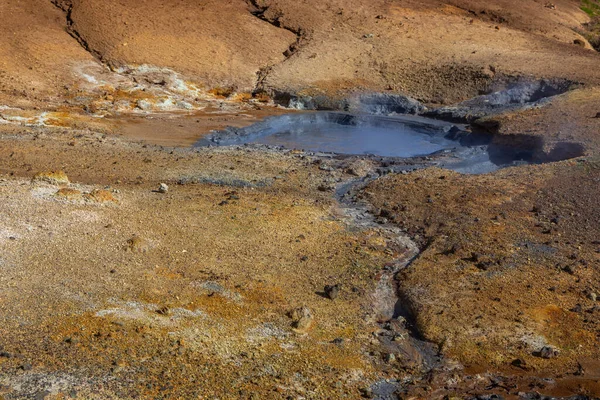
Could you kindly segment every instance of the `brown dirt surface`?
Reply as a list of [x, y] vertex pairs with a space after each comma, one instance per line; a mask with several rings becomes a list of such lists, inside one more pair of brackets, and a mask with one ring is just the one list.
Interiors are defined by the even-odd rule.
[[[600, 178], [600, 165], [596, 158], [548, 166], [507, 169], [486, 176], [466, 176], [440, 169], [429, 169], [405, 175], [394, 175], [377, 180], [365, 189], [363, 196], [420, 243], [423, 252], [398, 278], [401, 295], [414, 317], [417, 328], [424, 337], [438, 344], [444, 352], [471, 366], [491, 365], [499, 369], [509, 367], [514, 360], [520, 359], [538, 373], [577, 372], [582, 359], [598, 357], [598, 306], [589, 294], [598, 292], [599, 242], [597, 196], [597, 184]], [[560, 356], [549, 361], [534, 354], [546, 345], [558, 347]]]
[[0, 15], [3, 21], [0, 28], [0, 104], [31, 107], [40, 103], [44, 104], [64, 94], [64, 86], [75, 81], [71, 72], [73, 67], [79, 63], [93, 60], [92, 56], [86, 51], [65, 32], [64, 14], [48, 1], [29, 1], [7, 0], [0, 3]]
[[94, 54], [114, 66], [151, 64], [174, 69], [189, 76], [211, 88], [221, 86], [232, 86], [251, 91], [255, 84], [257, 71], [264, 66], [284, 61], [283, 54], [296, 39], [296, 35], [284, 29], [276, 27], [253, 16], [248, 10], [248, 4], [242, 0], [226, 1], [205, 1], [200, 4], [195, 1], [180, 1], [175, 4], [156, 0], [145, 0], [132, 3], [119, 1], [73, 1], [69, 17], [73, 23], [70, 28]]
[[485, 1], [421, 2], [399, 2], [325, 1], [316, 6], [310, 1], [273, 1], [264, 1], [267, 11], [264, 15], [306, 33], [308, 39], [301, 42], [300, 49], [285, 62], [275, 66], [265, 81], [267, 86], [277, 90], [282, 88], [305, 92], [343, 95], [357, 86], [369, 89], [400, 92], [428, 102], [448, 103], [474, 96], [494, 79], [504, 75], [527, 75], [568, 78], [576, 81], [597, 82], [597, 54], [573, 44], [574, 40], [583, 38], [571, 29], [590, 19], [578, 7], [578, 2], [568, 1], [557, 3], [554, 9], [546, 8], [543, 2], [529, 1], [516, 3], [508, 1], [490, 3]]
[[[306, 175], [323, 173], [299, 156], [225, 150], [168, 153], [154, 147], [130, 144], [113, 139], [101, 146], [94, 134], [88, 134], [66, 153], [62, 152], [70, 138], [46, 131], [44, 137], [24, 136], [10, 146], [12, 156], [2, 156], [3, 171], [27, 177], [21, 168], [44, 169], [46, 165], [60, 163], [72, 181], [69, 189], [58, 190], [68, 201], [56, 196], [57, 186], [4, 175], [0, 182], [2, 226], [0, 233], [2, 276], [2, 351], [9, 355], [0, 359], [0, 386], [7, 399], [47, 383], [55, 384], [56, 393], [89, 399], [93, 391], [101, 398], [232, 396], [248, 397], [251, 392], [271, 399], [287, 394], [327, 397], [353, 393], [356, 398], [374, 370], [363, 349], [370, 346], [369, 298], [361, 294], [373, 291], [378, 270], [387, 259], [385, 241], [376, 231], [350, 231], [329, 212], [333, 201], [319, 191]], [[314, 321], [308, 333], [295, 333], [288, 312], [303, 305], [310, 308]], [[344, 288], [336, 302], [317, 295], [326, 283], [343, 283]], [[207, 182], [229, 179], [256, 183], [257, 187], [229, 188]], [[87, 191], [95, 199], [117, 199], [104, 204], [69, 197]], [[178, 179], [195, 177], [207, 183], [176, 185]], [[36, 375], [10, 376], [31, 364]], [[166, 195], [155, 191], [162, 180], [172, 186]], [[330, 343], [340, 337], [344, 344]], [[67, 386], [75, 392], [61, 392]]]

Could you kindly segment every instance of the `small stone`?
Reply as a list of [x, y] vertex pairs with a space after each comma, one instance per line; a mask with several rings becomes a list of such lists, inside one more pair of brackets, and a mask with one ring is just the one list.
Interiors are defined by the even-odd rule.
[[596, 300], [597, 302], [597, 294], [594, 292], [589, 292], [587, 298], [595, 302]]
[[396, 357], [395, 354], [391, 353], [389, 353], [384, 356], [385, 363], [392, 363], [396, 361]]
[[141, 99], [137, 101], [137, 108], [138, 108], [145, 111], [150, 110], [154, 107], [153, 106], [151, 102], [145, 99]]
[[150, 244], [147, 240], [136, 235], [135, 235], [127, 241], [127, 249], [135, 253], [143, 253], [147, 252], [150, 248]]
[[359, 177], [365, 176], [373, 170], [373, 166], [371, 162], [366, 160], [357, 160], [351, 163], [346, 170], [348, 174]]
[[156, 313], [164, 316], [169, 315], [170, 311], [168, 307], [164, 306], [159, 309], [156, 310]]
[[306, 333], [312, 326], [314, 322], [314, 317], [311, 310], [306, 307], [300, 307], [289, 312], [288, 314], [292, 320], [292, 328], [298, 333]]
[[563, 271], [569, 274], [574, 275], [576, 271], [576, 267], [572, 265], [566, 265], [561, 268], [562, 270]]
[[525, 360], [518, 358], [520, 359], [516, 359], [511, 362], [511, 365], [522, 369], [528, 369], [527, 365], [525, 361]]
[[24, 371], [28, 371], [32, 369], [32, 364], [28, 363], [25, 363], [21, 365], [20, 364], [19, 369], [20, 369]]
[[160, 183], [158, 190], [159, 193], [167, 193], [169, 189], [168, 185], [164, 183]]
[[559, 354], [558, 350], [550, 346], [544, 346], [539, 352], [539, 357], [546, 359], [556, 358]]
[[336, 284], [334, 285], [327, 285], [324, 287], [324, 291], [326, 295], [329, 299], [333, 300], [338, 297], [340, 289], [340, 285]]

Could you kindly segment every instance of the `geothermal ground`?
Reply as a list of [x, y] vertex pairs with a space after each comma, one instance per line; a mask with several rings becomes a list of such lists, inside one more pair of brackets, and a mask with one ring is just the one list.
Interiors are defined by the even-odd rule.
[[600, 55], [600, 5], [594, 0], [424, 0], [230, 0], [226, 1], [4, 0], [0, 3], [0, 395], [0, 399], [507, 399], [600, 398]]

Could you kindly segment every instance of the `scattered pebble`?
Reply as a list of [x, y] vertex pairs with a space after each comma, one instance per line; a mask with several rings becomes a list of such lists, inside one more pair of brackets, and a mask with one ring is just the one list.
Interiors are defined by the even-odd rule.
[[164, 316], [169, 315], [170, 311], [168, 307], [164, 306], [159, 309], [156, 310], [156, 313]]
[[550, 346], [544, 346], [539, 352], [537, 355], [542, 358], [547, 359], [555, 358], [559, 355], [559, 351], [556, 349]]
[[312, 326], [314, 322], [314, 317], [311, 310], [306, 307], [301, 307], [291, 311], [288, 315], [292, 320], [292, 327], [296, 332], [301, 333], [306, 333]]
[[572, 265], [567, 265], [562, 267], [562, 271], [563, 271], [569, 274], [574, 275], [576, 271], [576, 267]]
[[135, 235], [127, 241], [127, 249], [133, 252], [138, 253], [143, 253], [147, 252], [150, 248], [150, 244], [147, 240], [136, 235]]
[[169, 191], [169, 187], [168, 185], [164, 183], [160, 183], [158, 190], [159, 193], [163, 193], [163, 194], [168, 192]]
[[340, 287], [339, 283], [334, 285], [327, 285], [324, 287], [324, 291], [326, 295], [329, 299], [333, 300], [338, 297], [340, 291]]
[[25, 363], [21, 365], [20, 364], [19, 369], [20, 369], [24, 371], [28, 371], [32, 369], [32, 364], [28, 363]]

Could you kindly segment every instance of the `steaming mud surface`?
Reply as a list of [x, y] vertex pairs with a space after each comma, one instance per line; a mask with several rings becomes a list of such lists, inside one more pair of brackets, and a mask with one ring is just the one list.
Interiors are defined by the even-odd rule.
[[354, 114], [335, 112], [321, 112], [284, 115], [271, 117], [247, 127], [239, 128], [229, 127], [224, 130], [214, 132], [198, 141], [196, 145], [200, 147], [214, 145], [221, 146], [250, 144], [323, 153], [333, 153], [338, 155], [383, 157], [393, 159], [407, 159], [430, 156], [436, 159], [435, 164], [464, 173], [484, 173], [493, 171], [504, 166], [513, 165], [523, 162], [523, 154], [516, 151], [502, 157], [494, 157], [494, 146], [488, 146], [491, 138], [472, 135], [466, 126], [417, 116], [407, 115], [385, 116]]
[[413, 117], [383, 117], [354, 115], [339, 113], [310, 113], [312, 114], [286, 115], [268, 119], [245, 129], [230, 130], [231, 134], [215, 135], [211, 140], [217, 144], [252, 143], [281, 146], [288, 148], [298, 148], [311, 151], [328, 152], [343, 154], [371, 154], [392, 157], [411, 157], [430, 154], [441, 150], [456, 147], [456, 142], [450, 139], [451, 133], [460, 129], [454, 125]]

